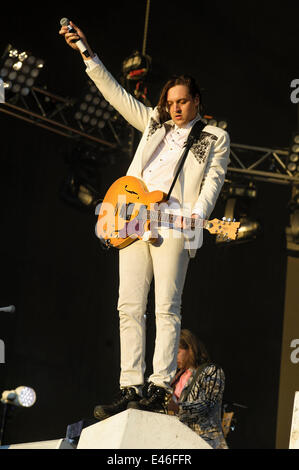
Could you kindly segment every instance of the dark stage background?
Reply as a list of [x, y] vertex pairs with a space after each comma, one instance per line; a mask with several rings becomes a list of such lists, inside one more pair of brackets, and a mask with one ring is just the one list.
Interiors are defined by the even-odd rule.
[[[0, 306], [16, 304], [15, 314], [1, 314], [0, 337], [5, 343], [5, 364], [0, 365], [0, 390], [12, 389], [21, 384], [32, 386], [37, 392], [37, 401], [32, 409], [16, 409], [8, 421], [5, 436], [6, 443], [47, 440], [64, 437], [67, 425], [92, 415], [94, 404], [109, 401], [118, 388], [119, 360], [118, 318], [116, 308], [118, 283], [117, 252], [102, 252], [94, 232], [96, 217], [68, 205], [60, 198], [61, 184], [68, 171], [65, 157], [76, 145], [73, 141], [0, 113], [1, 145], [0, 175], [1, 209], [1, 275]], [[290, 82], [298, 76], [297, 28], [298, 8], [288, 1], [279, 6], [273, 3], [191, 2], [165, 2], [151, 1], [147, 52], [153, 59], [152, 72], [149, 78], [149, 99], [155, 104], [162, 84], [171, 74], [183, 71], [196, 76], [200, 82], [207, 113], [227, 118], [232, 143], [286, 148], [297, 125], [297, 106], [290, 101]], [[210, 233], [205, 233], [205, 243], [190, 265], [183, 300], [183, 327], [193, 329], [206, 344], [212, 356], [224, 369], [226, 376], [225, 400], [247, 406], [236, 410], [236, 429], [228, 435], [228, 445], [233, 448], [275, 448], [275, 441], [284, 299], [286, 259], [284, 230], [288, 220], [287, 205], [290, 195], [289, 188], [269, 183], [258, 183], [258, 197], [254, 204], [254, 213], [263, 223], [263, 233], [255, 242], [231, 247], [217, 247]], [[0, 19], [1, 53], [9, 42], [46, 60], [46, 65], [38, 81], [55, 94], [66, 97], [78, 97], [87, 80], [80, 56], [69, 48], [58, 34], [60, 17], [68, 16], [86, 32], [91, 45], [114, 76], [119, 77], [123, 59], [142, 46], [146, 2], [134, 0], [92, 6], [92, 14], [82, 14], [82, 7], [51, 8], [47, 14], [41, 7], [28, 14], [5, 14]], [[111, 182], [125, 173], [129, 163], [129, 158], [122, 155], [111, 163], [103, 159], [99, 177], [99, 191], [103, 196]], [[148, 361], [149, 369], [154, 339], [154, 304], [149, 297]], [[223, 203], [220, 198], [212, 216], [222, 218]]]

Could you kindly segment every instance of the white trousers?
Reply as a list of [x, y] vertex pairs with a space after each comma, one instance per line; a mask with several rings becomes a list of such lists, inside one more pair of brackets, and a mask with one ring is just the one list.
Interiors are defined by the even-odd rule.
[[145, 363], [145, 352], [146, 324], [145, 317], [148, 295], [151, 283], [154, 277], [155, 291], [156, 339], [153, 360], [153, 373], [148, 380], [160, 386], [170, 389], [170, 384], [176, 372], [177, 362], [177, 355], [181, 326], [181, 301], [184, 284], [189, 261], [189, 252], [184, 247], [184, 239], [182, 233], [171, 229], [160, 229], [158, 243], [153, 244], [139, 240], [119, 251], [119, 265], [120, 281], [118, 306], [120, 322], [120, 342], [121, 364], [120, 387], [139, 386], [144, 383]]

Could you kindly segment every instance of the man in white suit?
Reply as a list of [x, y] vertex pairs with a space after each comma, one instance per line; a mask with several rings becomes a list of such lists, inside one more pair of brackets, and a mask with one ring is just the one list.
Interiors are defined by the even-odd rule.
[[[164, 411], [172, 392], [170, 384], [176, 373], [176, 362], [181, 326], [181, 298], [189, 261], [201, 244], [201, 238], [197, 236], [192, 240], [182, 224], [182, 218], [178, 215], [175, 227], [159, 227], [159, 243], [149, 243], [144, 240], [139, 240], [119, 251], [119, 266], [120, 280], [118, 306], [120, 325], [121, 366], [119, 398], [113, 404], [96, 406], [94, 411], [95, 417], [101, 420], [126, 409], [128, 405], [151, 411]], [[149, 191], [160, 190], [167, 194], [177, 170], [184, 147], [192, 126], [201, 119], [199, 112], [200, 104], [200, 91], [194, 79], [188, 76], [173, 77], [164, 85], [157, 108], [147, 107], [131, 95], [114, 79], [88, 44], [85, 35], [77, 26], [71, 23], [74, 32], [70, 32], [66, 26], [61, 27], [60, 33], [74, 50], [79, 50], [75, 41], [80, 38], [88, 48], [89, 58], [81, 53], [86, 65], [86, 71], [107, 101], [133, 126], [142, 132], [142, 137], [127, 174], [142, 179]], [[169, 206], [181, 207], [177, 214], [188, 214], [195, 218], [208, 218], [214, 207], [224, 181], [229, 157], [229, 137], [226, 131], [206, 124], [200, 135], [193, 142], [168, 202]], [[155, 282], [156, 336], [152, 374], [144, 384], [145, 362], [145, 313], [149, 289], [153, 278]]]

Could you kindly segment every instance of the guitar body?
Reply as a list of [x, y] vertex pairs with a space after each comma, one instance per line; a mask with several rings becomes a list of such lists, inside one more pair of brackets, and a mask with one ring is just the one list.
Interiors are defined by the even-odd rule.
[[[153, 206], [157, 203], [161, 203], [166, 201], [167, 195], [161, 191], [148, 191], [143, 181], [133, 176], [124, 176], [115, 181], [110, 187], [106, 194], [104, 199], [100, 206], [96, 228], [96, 233], [104, 247], [108, 248], [112, 247], [120, 249], [124, 248], [138, 239], [142, 239], [145, 233], [151, 230], [151, 223], [156, 224], [157, 220], [169, 224], [173, 223], [174, 217], [176, 217], [158, 210]], [[193, 230], [197, 228], [205, 228], [211, 233], [228, 240], [237, 238], [240, 222], [222, 219], [222, 221], [217, 219], [210, 220], [198, 219], [183, 217], [184, 221], [189, 223], [189, 227]], [[152, 237], [147, 241], [155, 241]]]
[[144, 211], [150, 209], [151, 204], [162, 202], [166, 199], [166, 194], [161, 191], [157, 191], [149, 192], [142, 180], [131, 176], [125, 176], [116, 180], [110, 187], [106, 194], [99, 211], [96, 230], [97, 235], [106, 247], [113, 247], [121, 249], [127, 246], [136, 240], [141, 239], [146, 231], [150, 230], [150, 221], [146, 218], [142, 220], [139, 216]]

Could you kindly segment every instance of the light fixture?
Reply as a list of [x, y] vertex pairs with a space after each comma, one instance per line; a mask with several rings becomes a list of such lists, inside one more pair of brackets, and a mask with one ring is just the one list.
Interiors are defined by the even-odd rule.
[[227, 121], [224, 119], [215, 118], [214, 116], [208, 115], [204, 115], [203, 118], [206, 122], [207, 125], [211, 125], [212, 126], [221, 128], [225, 130], [227, 129], [228, 125]]
[[3, 392], [2, 395], [1, 402], [5, 404], [28, 408], [29, 407], [33, 406], [36, 401], [36, 395], [35, 391], [31, 387], [25, 386], [20, 386], [13, 390], [8, 390]]
[[139, 51], [134, 51], [131, 55], [124, 60], [122, 66], [122, 72], [125, 79], [130, 80], [139, 80], [144, 77], [149, 73], [151, 65], [151, 57], [145, 54], [140, 54]]
[[261, 231], [261, 223], [251, 215], [251, 206], [252, 200], [256, 199], [257, 195], [257, 189], [255, 185], [252, 181], [244, 183], [240, 181], [238, 182], [233, 182], [224, 188], [221, 194], [221, 198], [224, 199], [225, 203], [224, 215], [223, 220], [229, 222], [234, 220], [234, 219], [241, 223], [238, 232], [238, 236], [236, 240], [226, 240], [220, 237], [216, 237], [216, 245], [232, 244], [234, 245], [250, 241], [255, 240]]
[[98, 158], [97, 152], [91, 149], [80, 146], [72, 150], [70, 154], [66, 158], [66, 162], [68, 165], [68, 174], [63, 181], [60, 190], [60, 195], [64, 202], [75, 207], [85, 211], [91, 210], [94, 214], [94, 209], [101, 198], [98, 189], [100, 186], [99, 160], [103, 160], [103, 154]]
[[13, 409], [13, 407], [19, 407], [28, 408], [34, 405], [36, 401], [36, 394], [33, 388], [26, 386], [19, 386], [14, 390], [9, 390], [3, 391], [1, 401], [3, 405], [3, 411], [1, 420], [0, 435], [0, 446], [2, 446], [4, 442], [4, 434], [6, 425], [7, 415], [9, 411]]
[[285, 232], [286, 234], [287, 250], [290, 252], [296, 252], [298, 256], [299, 248], [299, 187], [295, 185], [292, 189], [292, 196], [291, 200], [288, 205], [289, 213], [289, 224], [286, 228]]
[[28, 52], [24, 51], [20, 51], [9, 44], [1, 58], [0, 67], [0, 77], [3, 79], [5, 88], [15, 94], [19, 94], [23, 96], [27, 96], [35, 82], [35, 81], [44, 65], [44, 60], [36, 58]]
[[107, 123], [113, 116], [114, 109], [104, 98], [96, 86], [90, 81], [88, 81], [88, 86], [85, 92], [83, 98], [79, 102], [77, 107], [75, 111], [74, 117], [80, 129], [86, 132], [90, 133], [95, 130], [99, 131], [104, 128]]
[[249, 183], [242, 183], [238, 182], [240, 183], [232, 183], [228, 188], [228, 193], [230, 197], [241, 197], [246, 198], [253, 199], [257, 197], [257, 191], [256, 186], [252, 182], [248, 184]]
[[95, 208], [100, 198], [98, 193], [96, 189], [86, 181], [82, 181], [73, 174], [66, 178], [62, 186], [61, 191], [61, 196], [63, 200], [69, 204], [81, 209]]
[[297, 132], [298, 133], [293, 133], [292, 140], [289, 149], [289, 153], [287, 157], [286, 165], [287, 169], [291, 172], [293, 176], [298, 176], [299, 172], [299, 133]]

